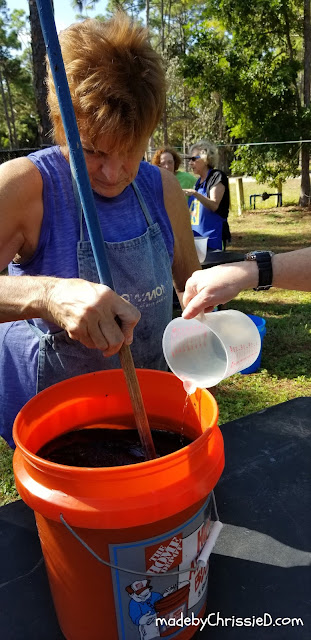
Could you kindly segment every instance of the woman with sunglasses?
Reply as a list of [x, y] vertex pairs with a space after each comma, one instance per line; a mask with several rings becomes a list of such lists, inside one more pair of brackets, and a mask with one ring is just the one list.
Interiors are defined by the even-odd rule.
[[224, 241], [224, 248], [227, 240], [230, 240], [230, 233], [227, 221], [229, 210], [229, 191], [228, 178], [224, 172], [215, 168], [217, 157], [217, 148], [207, 140], [202, 140], [192, 145], [190, 152], [190, 159], [189, 166], [199, 177], [195, 185], [194, 189], [183, 189], [185, 194], [192, 197], [189, 204], [192, 229], [195, 237], [199, 237], [208, 238], [207, 251], [222, 250]]

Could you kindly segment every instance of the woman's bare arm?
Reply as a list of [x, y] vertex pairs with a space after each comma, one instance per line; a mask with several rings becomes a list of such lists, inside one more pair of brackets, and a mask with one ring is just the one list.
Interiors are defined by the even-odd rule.
[[194, 271], [201, 268], [197, 255], [194, 243], [193, 233], [191, 227], [189, 210], [181, 188], [177, 180], [173, 174], [164, 169], [160, 169], [161, 171], [165, 205], [172, 227], [174, 235], [174, 257], [172, 270], [175, 289], [181, 304], [186, 281]]
[[[56, 324], [67, 332], [71, 338], [78, 340], [88, 347], [101, 349], [107, 357], [118, 351], [124, 342], [131, 344], [133, 337], [133, 330], [140, 317], [140, 313], [137, 309], [106, 286], [77, 279], [54, 278], [46, 276], [11, 276], [1, 275], [0, 280], [0, 322], [5, 322], [39, 317]], [[20, 158], [0, 166], [0, 270], [3, 270], [14, 257], [21, 263], [31, 258], [35, 251], [39, 240], [43, 214], [42, 191], [42, 178], [36, 167], [26, 158]]]
[[[217, 305], [226, 303], [237, 295], [241, 290], [258, 287], [258, 269], [256, 261], [243, 261], [245, 262], [230, 263], [213, 267], [203, 271], [195, 272], [187, 282], [183, 299], [184, 308], [183, 317], [188, 318], [193, 318], [202, 311], [209, 312]], [[272, 265], [273, 275], [272, 286], [283, 289], [302, 291], [311, 291], [311, 247], [286, 253], [279, 254], [272, 256]]]
[[205, 207], [212, 211], [217, 211], [218, 208], [223, 196], [225, 191], [225, 187], [222, 183], [218, 183], [217, 185], [211, 188], [210, 193], [210, 197], [208, 198], [194, 189], [183, 189], [184, 193], [189, 196], [193, 195], [196, 199], [200, 201], [203, 205]]

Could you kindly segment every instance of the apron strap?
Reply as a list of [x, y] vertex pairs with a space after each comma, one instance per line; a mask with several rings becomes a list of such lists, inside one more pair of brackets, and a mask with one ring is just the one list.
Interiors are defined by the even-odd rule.
[[44, 332], [35, 325], [31, 324], [33, 323], [28, 322], [28, 320], [24, 320], [24, 321], [27, 325], [36, 335], [39, 339], [43, 336], [45, 335]]
[[153, 221], [150, 214], [147, 206], [140, 190], [135, 180], [131, 183], [133, 188], [141, 207], [145, 217], [149, 227], [153, 224]]

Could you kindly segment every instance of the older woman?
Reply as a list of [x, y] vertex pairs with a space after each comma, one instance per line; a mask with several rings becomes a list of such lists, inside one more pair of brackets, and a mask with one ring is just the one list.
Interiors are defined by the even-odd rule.
[[[229, 211], [229, 191], [228, 178], [224, 172], [215, 168], [217, 160], [217, 151], [216, 147], [206, 140], [201, 140], [190, 147], [190, 160], [189, 165], [194, 172], [199, 176], [194, 189], [184, 189], [185, 194], [192, 197], [190, 204], [191, 224], [194, 236], [198, 236], [208, 238], [207, 250], [222, 250], [223, 229], [224, 223], [227, 219]], [[229, 229], [227, 223], [225, 228]]]
[[114, 283], [115, 291], [100, 283], [86, 228], [74, 198], [66, 140], [51, 74], [48, 78], [49, 104], [56, 146], [8, 162], [0, 167], [1, 222], [0, 229], [0, 269], [8, 268], [8, 275], [0, 277], [0, 434], [12, 445], [12, 425], [17, 412], [35, 393], [63, 379], [87, 372], [121, 367], [117, 353], [124, 342], [130, 344], [135, 330], [132, 352], [136, 367], [165, 369], [161, 340], [164, 329], [171, 319], [173, 282], [180, 299], [187, 279], [198, 266], [186, 201], [174, 177], [168, 172], [141, 161], [150, 135], [161, 118], [165, 95], [165, 78], [161, 59], [150, 45], [147, 31], [122, 13], [105, 22], [89, 19], [73, 25], [61, 33], [60, 42], [89, 177], [94, 196]]
[[164, 168], [169, 171], [175, 175], [182, 188], [193, 188], [196, 182], [196, 178], [191, 174], [187, 172], [179, 170], [181, 162], [181, 158], [174, 148], [168, 146], [157, 150], [152, 158], [151, 164]]

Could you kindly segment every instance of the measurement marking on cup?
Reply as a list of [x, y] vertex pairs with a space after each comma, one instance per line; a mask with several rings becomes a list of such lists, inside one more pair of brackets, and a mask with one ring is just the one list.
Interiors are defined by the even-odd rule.
[[190, 339], [185, 338], [183, 341], [178, 343], [176, 347], [172, 349], [171, 355], [173, 358], [177, 355], [182, 353], [186, 353], [187, 351], [191, 351], [200, 349], [200, 350], [206, 347], [208, 343], [207, 337], [207, 333], [200, 336], [196, 337], [191, 336]]
[[234, 368], [238, 365], [246, 361], [250, 358], [257, 354], [257, 344], [253, 342], [249, 342], [248, 344], [242, 344], [238, 346], [234, 346], [230, 345], [229, 348], [232, 355], [233, 356], [230, 363], [230, 369]]

